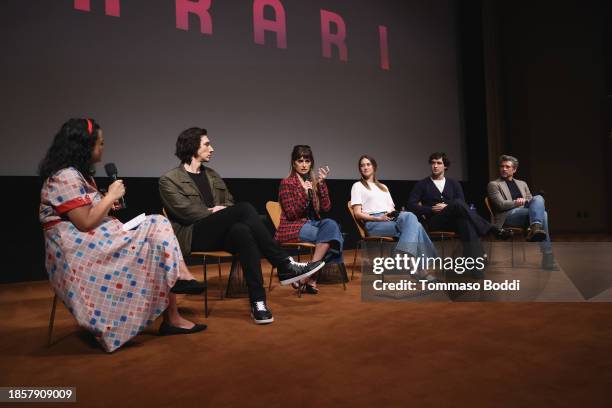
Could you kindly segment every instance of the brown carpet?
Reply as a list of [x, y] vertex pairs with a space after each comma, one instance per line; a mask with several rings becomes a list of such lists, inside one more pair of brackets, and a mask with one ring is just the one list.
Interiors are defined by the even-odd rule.
[[249, 317], [247, 299], [217, 300], [216, 279], [211, 280], [211, 316], [204, 320], [202, 296], [182, 296], [178, 303], [189, 318], [210, 324], [207, 332], [186, 336], [159, 337], [154, 334], [160, 321], [114, 354], [105, 354], [89, 334], [79, 329], [63, 305], [58, 305], [53, 346], [46, 347], [46, 335], [52, 296], [47, 282], [0, 285], [0, 304], [4, 315], [0, 331], [0, 386], [76, 386], [78, 405], [90, 407], [265, 406], [486, 406], [526, 406], [609, 407], [612, 396], [612, 303], [459, 303], [361, 302], [358, 276], [344, 293], [341, 284], [321, 285], [321, 295], [297, 298], [290, 288], [275, 285], [269, 299], [276, 323], [257, 327]]

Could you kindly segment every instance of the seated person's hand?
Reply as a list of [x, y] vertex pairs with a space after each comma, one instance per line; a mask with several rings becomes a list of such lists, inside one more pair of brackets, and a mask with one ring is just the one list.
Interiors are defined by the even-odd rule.
[[327, 177], [328, 176], [330, 171], [329, 166], [325, 166], [324, 168], [319, 168], [318, 171], [318, 178], [319, 182], [323, 182]]
[[519, 207], [524, 206], [525, 202], [526, 202], [525, 198], [518, 198], [514, 200], [515, 206]]
[[379, 222], [392, 221], [392, 219], [385, 214], [376, 217]]
[[209, 210], [213, 213], [217, 212], [218, 211], [222, 210], [226, 208], [226, 206], [224, 206], [218, 205], [220, 206], [216, 206], [212, 208], [209, 208]]
[[435, 204], [432, 208], [433, 212], [440, 212], [448, 205], [445, 203], [437, 203], [439, 204]]
[[119, 200], [120, 198], [124, 196], [125, 192], [125, 187], [122, 180], [116, 180], [109, 186], [107, 194], [109, 196], [115, 201]]

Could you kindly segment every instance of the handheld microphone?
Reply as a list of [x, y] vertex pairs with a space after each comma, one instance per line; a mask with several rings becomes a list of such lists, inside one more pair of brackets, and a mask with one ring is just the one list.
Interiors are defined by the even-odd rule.
[[[301, 174], [301, 176], [304, 182], [311, 181], [310, 174], [311, 173], [307, 173], [305, 174]], [[313, 193], [311, 188], [310, 187], [307, 191], [309, 200], [312, 201], [312, 195]]]
[[[116, 165], [113, 163], [108, 163], [104, 166], [107, 176], [110, 177], [115, 182], [118, 178], [118, 171]], [[121, 197], [119, 201], [123, 209], [127, 208], [125, 198]]]

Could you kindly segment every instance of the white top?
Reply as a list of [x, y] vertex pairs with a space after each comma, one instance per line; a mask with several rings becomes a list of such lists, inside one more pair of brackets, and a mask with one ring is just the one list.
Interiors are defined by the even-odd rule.
[[443, 192], [445, 184], [446, 179], [444, 178], [440, 180], [431, 179], [440, 192], [441, 193]]
[[369, 181], [370, 190], [366, 189], [360, 181], [354, 183], [351, 190], [351, 205], [362, 205], [362, 213], [370, 214], [393, 211], [395, 208], [392, 198], [389, 192], [385, 192], [379, 189], [377, 185]]

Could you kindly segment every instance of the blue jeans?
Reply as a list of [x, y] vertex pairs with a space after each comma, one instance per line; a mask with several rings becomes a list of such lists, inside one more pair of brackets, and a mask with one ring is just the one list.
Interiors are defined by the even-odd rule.
[[[398, 242], [395, 250], [409, 253], [415, 256], [420, 256], [423, 254], [427, 257], [437, 257], [437, 252], [425, 230], [413, 213], [402, 211], [395, 221], [373, 222], [369, 221], [364, 224], [368, 235], [392, 237], [398, 237]], [[376, 216], [383, 215], [384, 213], [370, 214]]]
[[547, 254], [552, 254], [552, 247], [549, 234], [547, 213], [545, 209], [545, 201], [543, 197], [539, 195], [532, 198], [527, 208], [523, 207], [518, 207], [510, 210], [504, 224], [508, 226], [525, 228], [534, 223], [540, 223], [546, 234], [546, 239], [540, 243], [541, 252]]
[[338, 225], [333, 219], [322, 219], [318, 221], [310, 220], [305, 223], [300, 230], [299, 237], [300, 241], [312, 243], [330, 243], [330, 247], [324, 259], [326, 263], [343, 263], [343, 257], [342, 253], [343, 243], [343, 238]]

